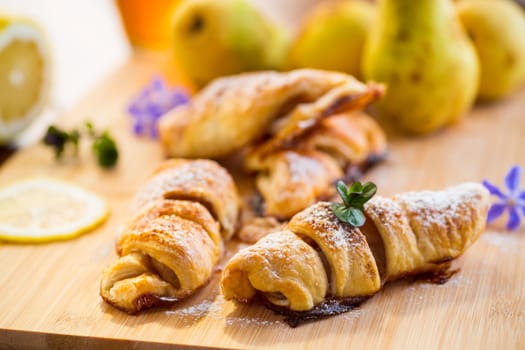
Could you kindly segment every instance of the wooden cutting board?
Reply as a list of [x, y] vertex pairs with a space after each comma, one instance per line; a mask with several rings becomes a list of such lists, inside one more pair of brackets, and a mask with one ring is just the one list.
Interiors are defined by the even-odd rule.
[[[97, 169], [88, 149], [82, 151], [82, 161], [56, 164], [50, 151], [39, 144], [18, 152], [0, 168], [0, 186], [26, 177], [41, 176], [63, 179], [100, 193], [108, 199], [113, 210], [109, 221], [98, 229], [75, 240], [41, 245], [20, 245], [0, 243], [0, 347], [31, 348], [103, 349], [119, 348], [162, 349], [172, 344], [184, 347], [324, 349], [358, 348], [483, 349], [525, 349], [525, 229], [509, 234], [502, 230], [504, 222], [491, 226], [463, 257], [453, 263], [461, 270], [447, 284], [439, 285], [403, 281], [390, 284], [355, 311], [291, 329], [279, 317], [259, 305], [238, 305], [224, 301], [219, 292], [216, 273], [209, 284], [192, 297], [167, 311], [150, 311], [138, 316], [129, 316], [103, 303], [98, 294], [100, 272], [105, 265], [117, 258], [114, 249], [116, 233], [127, 218], [126, 213], [131, 195], [163, 157], [158, 143], [132, 136], [130, 119], [125, 110], [129, 101], [156, 72], [163, 73], [172, 83], [182, 79], [172, 68], [168, 58], [137, 54], [61, 118], [62, 125], [74, 125], [88, 117], [98, 126], [111, 128], [121, 149], [121, 159], [116, 169], [109, 171]], [[364, 179], [376, 182], [382, 195], [387, 195], [407, 190], [435, 189], [465, 181], [481, 181], [484, 177], [500, 184], [511, 164], [525, 165], [525, 89], [504, 101], [476, 107], [462, 123], [427, 138], [392, 139], [388, 160], [366, 175]]]

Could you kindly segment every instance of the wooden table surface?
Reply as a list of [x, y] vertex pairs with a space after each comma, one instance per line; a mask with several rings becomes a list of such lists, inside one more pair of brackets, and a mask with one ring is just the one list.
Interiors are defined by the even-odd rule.
[[[0, 244], [0, 348], [50, 348], [87, 349], [135, 348], [144, 349], [167, 348], [169, 344], [184, 346], [230, 348], [339, 349], [343, 348], [496, 349], [525, 349], [525, 233], [523, 229], [513, 233], [503, 232], [503, 222], [491, 226], [463, 257], [453, 263], [461, 270], [447, 284], [439, 285], [403, 281], [390, 284], [356, 311], [291, 329], [277, 316], [258, 305], [236, 305], [223, 299], [220, 294], [216, 274], [208, 285], [192, 297], [167, 311], [155, 310], [136, 316], [129, 316], [105, 304], [98, 295], [99, 278], [102, 268], [116, 258], [114, 248], [116, 233], [123, 224], [131, 195], [164, 156], [157, 142], [133, 137], [129, 118], [125, 111], [127, 103], [155, 73], [162, 72], [172, 83], [182, 79], [174, 70], [168, 57], [137, 54], [102, 82], [61, 118], [62, 125], [75, 125], [88, 116], [98, 127], [110, 127], [121, 149], [121, 159], [115, 170], [105, 171], [96, 167], [87, 148], [82, 151], [80, 161], [55, 164], [52, 152], [39, 144], [17, 152], [0, 167], [0, 186], [22, 178], [40, 176], [63, 179], [97, 192], [106, 197], [112, 208], [111, 218], [99, 229], [73, 240], [41, 245]], [[500, 183], [511, 164], [525, 164], [525, 89], [504, 101], [476, 107], [462, 122], [447, 130], [425, 138], [391, 138], [391, 151], [387, 160], [364, 177], [377, 183], [380, 194], [387, 195], [407, 190], [435, 189], [465, 181], [481, 181], [484, 177]]]

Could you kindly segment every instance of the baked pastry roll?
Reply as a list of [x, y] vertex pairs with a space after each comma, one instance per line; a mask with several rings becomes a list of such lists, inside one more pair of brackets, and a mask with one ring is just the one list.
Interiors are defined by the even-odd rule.
[[349, 166], [363, 166], [369, 159], [382, 157], [387, 149], [384, 133], [372, 119], [360, 111], [383, 94], [383, 86], [372, 82], [365, 84], [346, 74], [312, 69], [302, 69], [283, 73], [273, 72], [248, 73], [217, 79], [196, 95], [190, 104], [176, 108], [161, 118], [159, 128], [162, 142], [167, 154], [173, 157], [194, 157], [217, 158], [242, 150], [246, 170], [255, 173], [257, 187], [264, 200], [264, 215], [288, 220], [292, 215], [317, 201], [333, 195], [331, 183], [343, 177]]
[[280, 219], [288, 219], [296, 213], [320, 200], [330, 198], [334, 193], [334, 183], [345, 176], [351, 167], [366, 167], [368, 161], [383, 157], [386, 152], [387, 146], [385, 135], [376, 122], [369, 116], [362, 112], [351, 112], [332, 116], [321, 120], [314, 130], [296, 137], [291, 145], [289, 140], [281, 139], [280, 144], [275, 138], [260, 146], [253, 149], [247, 156], [245, 161], [247, 170], [256, 171], [256, 186], [264, 201], [264, 215], [274, 216]]
[[312, 246], [300, 239], [292, 231], [285, 230], [267, 235], [250, 248], [239, 251], [228, 264], [223, 274], [221, 283], [223, 293], [226, 299], [235, 299], [239, 301], [246, 302], [255, 297], [257, 292], [262, 293], [268, 300], [276, 305], [290, 308], [294, 310], [309, 310], [324, 299], [328, 286], [327, 274], [318, 272], [324, 271], [322, 259]]
[[186, 199], [198, 202], [204, 205], [216, 219], [220, 223], [222, 236], [226, 239], [231, 238], [235, 230], [239, 208], [239, 200], [236, 187], [229, 173], [215, 162], [210, 160], [171, 159], [166, 161], [156, 170], [147, 183], [138, 190], [133, 200], [132, 209], [136, 210], [153, 201], [160, 199]]
[[365, 85], [347, 74], [308, 69], [302, 69], [283, 73], [273, 72], [262, 72], [248, 73], [217, 79], [206, 87], [188, 104], [177, 108], [162, 117], [159, 123], [160, 137], [166, 153], [171, 157], [216, 158], [225, 156], [250, 144], [276, 129], [280, 138], [292, 138], [315, 125], [317, 121], [339, 111], [358, 110], [381, 95], [383, 90], [380, 85], [372, 83]]
[[363, 231], [371, 241], [380, 242], [383, 247], [375, 250], [384, 254], [376, 253], [382, 263], [383, 281], [393, 280], [405, 276], [433, 270], [442, 263], [454, 259], [463, 253], [479, 236], [485, 227], [489, 200], [488, 193], [483, 186], [473, 183], [468, 183], [437, 192], [429, 191], [410, 192], [397, 195], [391, 198], [377, 197], [371, 199], [365, 206], [365, 213], [369, 220]]
[[320, 199], [328, 199], [333, 194], [334, 183], [344, 175], [342, 170], [333, 158], [322, 152], [312, 150], [304, 151], [290, 151], [277, 152], [265, 158], [258, 167], [259, 172], [256, 177], [256, 186], [264, 201], [264, 215], [271, 216], [281, 219], [286, 219]]
[[345, 169], [351, 165], [360, 165], [365, 163], [375, 157], [381, 158], [385, 155], [387, 148], [387, 143], [385, 134], [378, 124], [370, 116], [363, 112], [354, 112], [335, 115], [329, 118], [323, 119], [313, 132], [303, 140], [304, 145], [300, 145], [301, 148], [315, 149], [326, 153], [333, 157], [337, 161], [341, 168]]
[[[291, 311], [310, 311], [328, 300], [369, 296], [379, 291], [383, 283], [408, 275], [441, 270], [447, 267], [446, 262], [459, 256], [478, 238], [485, 226], [489, 202], [489, 194], [483, 186], [471, 182], [440, 191], [411, 192], [389, 198], [377, 197], [365, 204], [366, 225], [359, 229], [342, 222], [334, 215], [329, 202], [320, 202], [295, 215], [284, 230], [269, 234], [254, 245], [240, 251], [228, 262], [223, 271], [221, 285], [225, 298], [245, 302], [260, 294], [271, 305]], [[318, 256], [322, 264], [314, 256]], [[302, 266], [308, 264], [308, 269]]]
[[132, 314], [154, 306], [168, 306], [188, 296], [208, 281], [222, 253], [223, 239], [229, 239], [232, 235], [238, 214], [238, 196], [232, 180], [228, 173], [215, 162], [207, 160], [173, 160], [164, 163], [136, 194], [133, 206], [135, 212], [121, 234], [117, 244], [117, 252], [120, 258], [105, 269], [102, 274], [100, 289], [100, 294], [105, 301], [122, 310]]

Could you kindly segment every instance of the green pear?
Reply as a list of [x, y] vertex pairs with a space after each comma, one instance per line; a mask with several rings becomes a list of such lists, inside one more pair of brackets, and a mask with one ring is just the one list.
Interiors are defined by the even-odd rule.
[[308, 67], [321, 69], [342, 71], [357, 77], [361, 77], [361, 60], [364, 43], [375, 14], [375, 6], [370, 3], [362, 1], [347, 1], [336, 3], [321, 3], [310, 12], [302, 23], [299, 33], [291, 47], [288, 59], [289, 68], [303, 68]]
[[478, 95], [479, 99], [495, 99], [500, 98], [518, 89], [525, 81], [525, 15], [520, 7], [511, 0], [482, 0], [474, 1], [462, 1], [458, 5], [458, 13], [464, 27], [472, 40], [477, 51], [480, 63], [480, 83]]
[[186, 0], [180, 4], [174, 14], [173, 25], [173, 35], [174, 51], [176, 59], [185, 72], [199, 85], [205, 84], [217, 77], [234, 74], [246, 71], [266, 69], [276, 69], [283, 65], [289, 41], [287, 33], [263, 16], [246, 0]]
[[404, 132], [418, 134], [428, 133], [441, 128], [457, 120], [469, 109], [475, 98], [478, 85], [478, 62], [475, 50], [463, 29], [455, 12], [455, 8], [450, 0], [380, 0], [378, 17], [366, 43], [363, 61], [363, 71], [366, 78], [386, 83], [387, 91], [383, 99], [378, 102], [376, 106], [380, 119]]

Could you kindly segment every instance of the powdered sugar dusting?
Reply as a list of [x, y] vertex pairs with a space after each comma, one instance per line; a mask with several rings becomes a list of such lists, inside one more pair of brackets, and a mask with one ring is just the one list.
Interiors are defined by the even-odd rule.
[[197, 304], [192, 305], [192, 306], [175, 310], [166, 311], [166, 314], [176, 316], [182, 319], [188, 319], [200, 318], [205, 316], [215, 318], [220, 318], [222, 313], [223, 308], [221, 304], [225, 301], [221, 298], [222, 300], [217, 301], [206, 299]]
[[351, 225], [341, 222], [334, 214], [331, 208], [331, 203], [327, 202], [319, 202], [297, 214], [289, 223], [289, 228], [293, 231], [301, 231], [304, 235], [304, 231], [314, 231], [318, 237], [332, 247], [339, 249], [351, 246], [362, 246], [362, 241], [357, 234], [350, 234], [356, 230]]
[[435, 226], [446, 227], [450, 220], [454, 221], [465, 218], [459, 216], [471, 214], [468, 208], [469, 204], [477, 199], [481, 198], [480, 193], [484, 192], [482, 185], [471, 183], [467, 183], [458, 186], [452, 187], [442, 191], [430, 191], [408, 192], [394, 197], [394, 200], [398, 200], [413, 214], [419, 216], [424, 216], [424, 220], [420, 221], [429, 227]]
[[211, 161], [201, 160], [189, 162], [183, 162], [174, 167], [165, 169], [157, 174], [144, 185], [137, 193], [134, 198], [132, 208], [134, 209], [142, 207], [147, 203], [159, 199], [164, 198], [165, 193], [173, 191], [176, 189], [190, 191], [205, 190], [212, 187], [222, 189], [223, 186], [224, 170]]
[[219, 294], [215, 297], [205, 299], [200, 302], [187, 307], [165, 311], [165, 314], [171, 317], [175, 317], [181, 322], [186, 325], [190, 325], [205, 317], [211, 319], [223, 322], [228, 326], [243, 327], [251, 327], [255, 326], [260, 327], [266, 327], [280, 324], [284, 325], [284, 323], [278, 319], [264, 319], [263, 316], [253, 317], [237, 315], [233, 315], [236, 313], [227, 313], [228, 308], [226, 306], [228, 305], [223, 296]]

